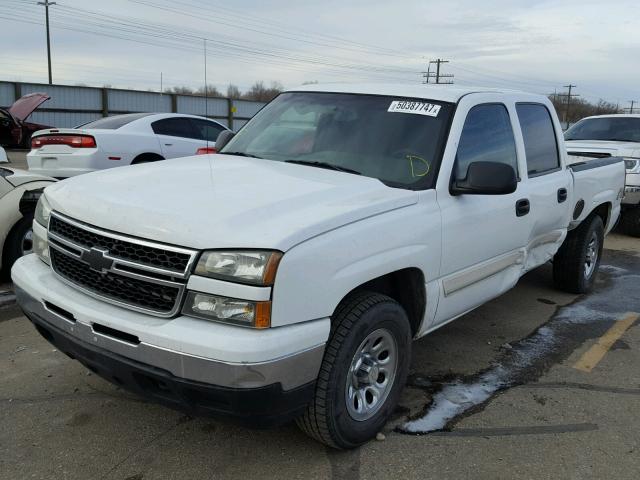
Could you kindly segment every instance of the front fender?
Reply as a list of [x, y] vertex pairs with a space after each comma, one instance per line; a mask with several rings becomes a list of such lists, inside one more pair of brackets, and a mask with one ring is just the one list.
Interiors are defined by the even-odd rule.
[[0, 198], [0, 270], [2, 267], [3, 250], [7, 237], [14, 226], [22, 217], [19, 208], [20, 200], [25, 192], [45, 187], [56, 182], [52, 181], [33, 181], [15, 188], [5, 195]]
[[279, 266], [273, 291], [272, 325], [276, 326], [329, 317], [344, 297], [360, 285], [386, 274], [408, 268], [417, 268], [422, 271], [427, 283], [439, 275], [440, 256], [441, 252], [440, 215], [435, 202], [417, 204], [388, 212], [353, 223], [305, 241], [286, 252]]

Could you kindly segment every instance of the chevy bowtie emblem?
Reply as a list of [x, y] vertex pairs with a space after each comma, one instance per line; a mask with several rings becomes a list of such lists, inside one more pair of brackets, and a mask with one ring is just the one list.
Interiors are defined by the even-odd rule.
[[101, 250], [96, 248], [92, 248], [88, 251], [84, 251], [81, 256], [81, 260], [89, 265], [91, 269], [102, 273], [106, 273], [111, 268], [113, 264], [113, 260], [106, 258], [105, 254], [109, 252], [106, 250]]

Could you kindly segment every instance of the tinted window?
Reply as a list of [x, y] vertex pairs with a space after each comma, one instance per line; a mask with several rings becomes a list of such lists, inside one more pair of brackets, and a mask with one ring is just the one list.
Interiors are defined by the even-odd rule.
[[198, 138], [195, 129], [192, 125], [190, 119], [186, 117], [172, 117], [153, 122], [151, 125], [154, 133], [164, 135], [187, 138]]
[[150, 115], [150, 113], [138, 113], [134, 114], [128, 114], [106, 117], [81, 125], [75, 128], [100, 129], [117, 129], [133, 121]]
[[518, 104], [516, 107], [523, 136], [527, 162], [527, 169], [529, 174], [537, 174], [556, 169], [560, 166], [555, 132], [551, 116], [548, 110], [544, 105], [536, 104]]
[[470, 164], [474, 162], [486, 161], [503, 163], [512, 166], [518, 173], [517, 162], [516, 145], [508, 112], [505, 106], [500, 104], [486, 104], [473, 107], [468, 114], [461, 135], [456, 158], [456, 165], [455, 178], [460, 179], [466, 178], [467, 171]]
[[565, 134], [565, 140], [592, 140], [640, 142], [640, 118], [628, 117], [600, 117], [596, 118], [590, 118], [582, 120], [570, 128]]
[[280, 95], [253, 117], [222, 150], [223, 154], [236, 152], [259, 157], [265, 161], [277, 161], [307, 164], [307, 168], [329, 168], [354, 170], [365, 176], [379, 179], [389, 186], [417, 189], [432, 188], [437, 173], [452, 109], [451, 104], [426, 99], [409, 99], [378, 95], [302, 92], [288, 92]]
[[191, 121], [196, 129], [196, 135], [198, 139], [205, 140], [212, 142], [215, 142], [218, 136], [224, 129], [223, 127], [213, 122], [200, 119], [193, 119], [192, 117]]

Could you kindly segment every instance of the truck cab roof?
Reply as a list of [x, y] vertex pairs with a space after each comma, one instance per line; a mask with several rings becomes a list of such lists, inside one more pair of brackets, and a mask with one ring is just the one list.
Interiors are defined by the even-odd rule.
[[368, 95], [379, 95], [428, 99], [452, 103], [456, 103], [464, 96], [476, 93], [492, 93], [522, 96], [528, 99], [544, 99], [546, 96], [527, 93], [516, 90], [486, 87], [477, 87], [450, 85], [422, 84], [382, 83], [322, 83], [305, 85], [287, 90], [289, 92], [346, 93]]

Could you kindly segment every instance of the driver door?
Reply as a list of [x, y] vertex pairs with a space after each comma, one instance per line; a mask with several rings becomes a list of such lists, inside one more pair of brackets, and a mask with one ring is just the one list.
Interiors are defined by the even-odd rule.
[[[503, 103], [488, 103], [470, 105], [466, 110], [460, 105], [451, 131], [455, 131], [455, 120], [463, 123], [456, 151], [452, 153], [448, 170], [441, 170], [442, 182], [438, 182], [438, 202], [441, 210], [442, 224], [441, 294], [435, 321], [436, 326], [461, 315], [514, 286], [522, 272], [526, 245], [530, 228], [527, 206], [528, 201], [526, 183], [520, 180], [519, 156], [512, 122], [518, 120], [512, 109]], [[471, 163], [484, 161], [506, 163], [515, 169], [518, 179], [517, 189], [514, 193], [495, 195], [464, 194], [452, 195], [449, 187], [453, 179], [465, 179], [468, 167]]]

